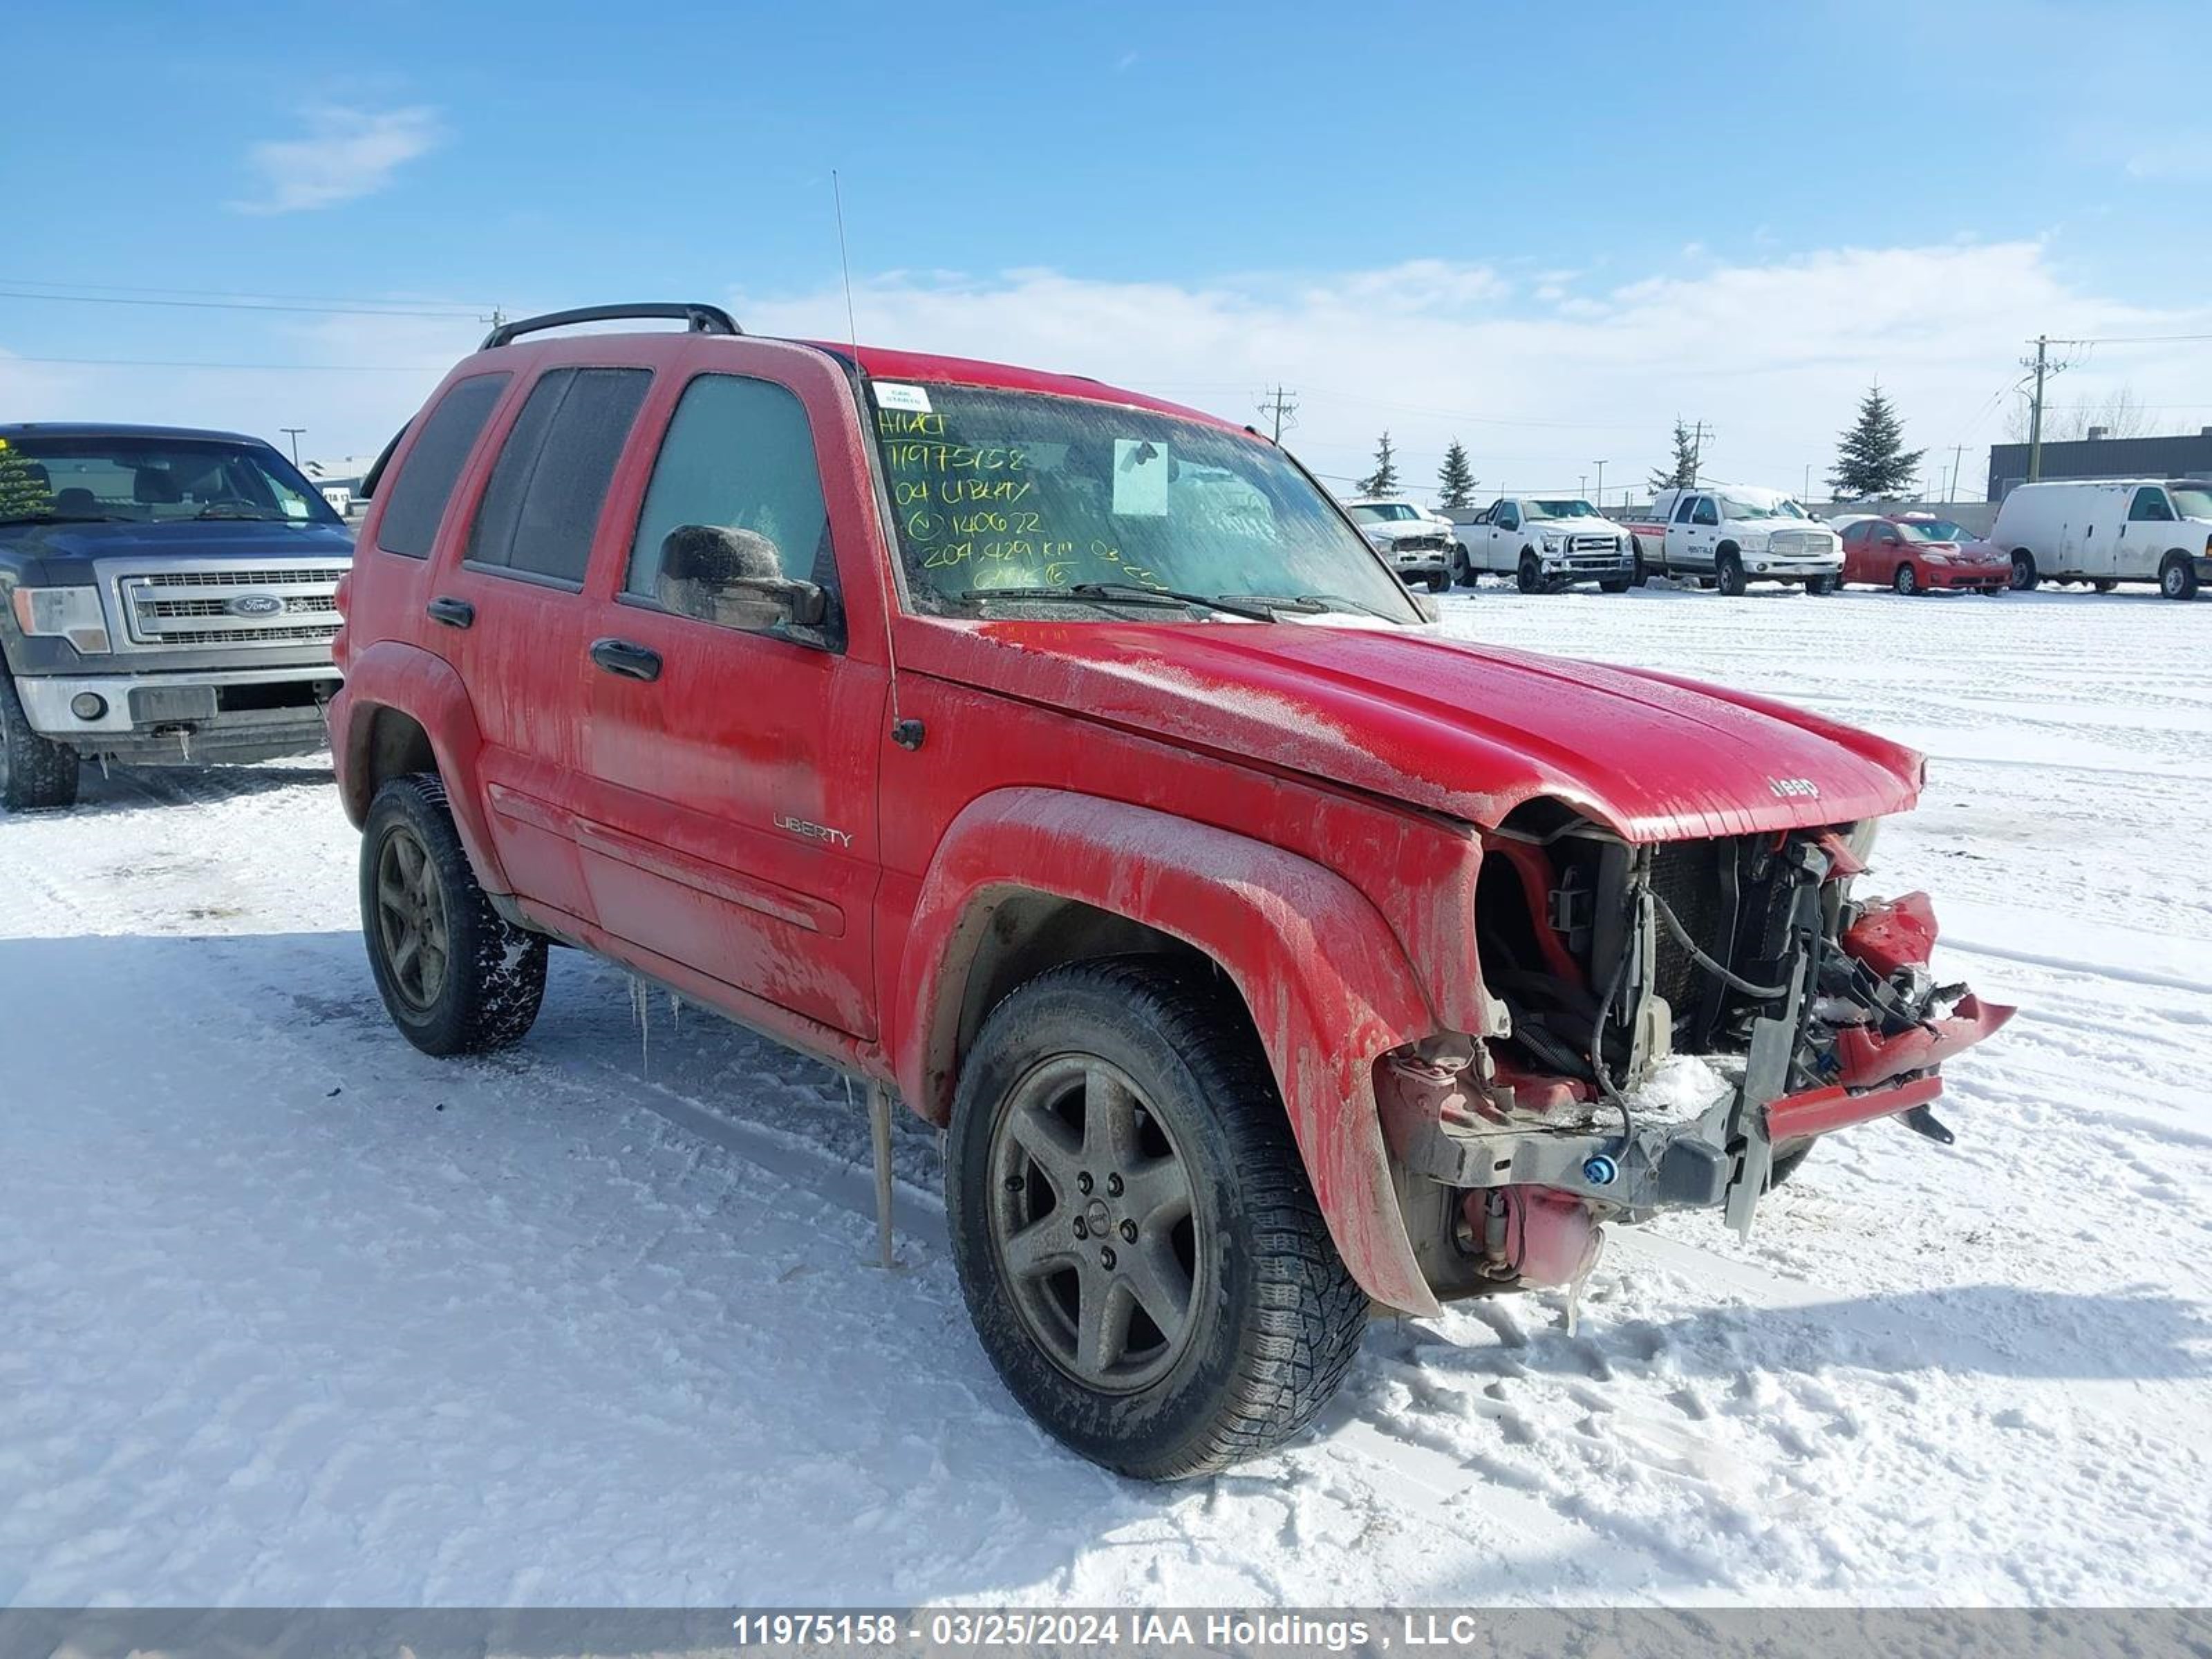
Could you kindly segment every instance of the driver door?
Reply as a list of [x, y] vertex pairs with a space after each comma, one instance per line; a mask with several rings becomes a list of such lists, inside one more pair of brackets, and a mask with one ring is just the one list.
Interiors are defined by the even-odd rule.
[[[866, 545], [858, 522], [834, 525], [823, 490], [816, 430], [799, 391], [775, 375], [712, 372], [690, 379], [660, 434], [641, 506], [605, 553], [582, 661], [587, 806], [577, 832], [586, 878], [603, 927], [651, 952], [837, 1030], [866, 1039], [876, 1032], [871, 988], [872, 905], [878, 870], [876, 777], [889, 682], [884, 666], [848, 654], [842, 625], [840, 550]], [[830, 594], [830, 618], [821, 629], [750, 628], [718, 619], [736, 613], [712, 603], [672, 609], [659, 579], [663, 541], [679, 525], [739, 528], [773, 544], [784, 577], [816, 583]]]
[[1521, 513], [1518, 502], [1502, 499], [1494, 504], [1491, 515], [1490, 568], [1510, 574], [1516, 570], [1521, 544]]

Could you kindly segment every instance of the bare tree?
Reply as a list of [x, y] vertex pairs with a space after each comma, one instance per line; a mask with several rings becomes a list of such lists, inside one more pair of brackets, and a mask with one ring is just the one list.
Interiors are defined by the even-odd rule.
[[[2146, 435], [2153, 427], [2149, 413], [2130, 386], [2123, 385], [2098, 403], [2070, 404], [2051, 403], [2046, 406], [2043, 430], [2044, 442], [2067, 441], [2086, 439], [2091, 428], [2100, 428], [2106, 438], [2118, 439]], [[2031, 423], [2029, 402], [2024, 396], [2016, 400], [2008, 416], [2007, 433], [2011, 442], [2027, 442]]]

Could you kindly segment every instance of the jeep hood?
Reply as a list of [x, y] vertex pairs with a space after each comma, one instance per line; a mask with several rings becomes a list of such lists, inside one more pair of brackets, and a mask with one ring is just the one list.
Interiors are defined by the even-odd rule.
[[1491, 827], [1532, 797], [1554, 796], [1636, 841], [1674, 840], [1856, 821], [1909, 808], [1917, 795], [1922, 758], [1910, 749], [1785, 705], [1668, 676], [1515, 652], [1441, 637], [1434, 629], [1222, 623], [931, 622], [901, 647], [902, 665], [1254, 763], [1302, 773]]

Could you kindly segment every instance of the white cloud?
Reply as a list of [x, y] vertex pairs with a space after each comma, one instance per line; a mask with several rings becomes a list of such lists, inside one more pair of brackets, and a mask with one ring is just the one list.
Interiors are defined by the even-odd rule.
[[256, 143], [248, 152], [247, 163], [260, 177], [261, 189], [254, 198], [228, 204], [234, 211], [272, 215], [325, 208], [385, 189], [398, 167], [432, 149], [442, 138], [434, 111], [422, 106], [378, 111], [325, 105], [306, 111], [307, 137]]
[[[1970, 486], [1984, 475], [1985, 445], [2002, 436], [2006, 388], [2028, 337], [2207, 331], [2212, 313], [2155, 312], [2099, 298], [2070, 284], [2036, 240], [1886, 249], [1838, 249], [1733, 266], [1701, 253], [1687, 275], [1656, 275], [1608, 287], [1547, 270], [1527, 293], [1491, 267], [1428, 259], [1321, 278], [1258, 276], [1197, 285], [1099, 281], [1034, 268], [982, 277], [893, 273], [864, 282], [854, 296], [864, 339], [1088, 374], [1251, 422], [1261, 388], [1283, 384], [1302, 402], [1291, 445], [1317, 471], [1346, 477], [1366, 470], [1377, 433], [1388, 426], [1409, 481], [1425, 486], [1452, 437], [1466, 441], [1486, 488], [1572, 488], [1604, 459], [1609, 498], [1658, 464], [1676, 414], [1716, 428], [1708, 453], [1718, 477], [1799, 489], [1809, 463], [1817, 486], [1863, 392], [1877, 376], [1907, 418], [1908, 442], [1934, 451], [1966, 445], [1959, 473]], [[2066, 400], [2094, 399], [2125, 383], [2153, 407], [2203, 398], [2212, 349], [2103, 347], [2061, 383]], [[811, 294], [736, 296], [738, 319], [753, 331], [837, 338], [846, 331], [842, 295], [828, 287]], [[2211, 416], [2179, 411], [2154, 416], [2171, 429], [2191, 430]]]

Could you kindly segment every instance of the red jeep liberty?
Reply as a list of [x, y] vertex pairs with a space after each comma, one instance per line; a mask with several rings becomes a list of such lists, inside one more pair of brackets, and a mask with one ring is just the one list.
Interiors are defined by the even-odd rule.
[[[428, 1053], [460, 1055], [518, 1042], [538, 1011], [549, 940], [574, 945], [813, 1054], [945, 1127], [951, 1244], [981, 1340], [1008, 1388], [1048, 1430], [1088, 1457], [1141, 1477], [1191, 1476], [1273, 1447], [1309, 1424], [1345, 1373], [1372, 1306], [1433, 1316], [1443, 1299], [1581, 1280], [1606, 1220], [1717, 1206], [1739, 1227], [1821, 1133], [1897, 1115], [1938, 1139], [1939, 1063], [1996, 1028], [2009, 1012], [1930, 980], [1928, 902], [1854, 897], [1878, 819], [1913, 805], [1923, 766], [1911, 750], [1788, 707], [1686, 682], [1445, 640], [1352, 523], [1295, 460], [1249, 429], [1089, 380], [957, 359], [746, 336], [717, 307], [602, 307], [503, 325], [452, 373], [380, 464], [348, 588], [331, 726], [345, 809], [362, 830], [362, 923], [377, 986], [400, 1031]], [[684, 331], [532, 335], [613, 317], [683, 319]]]

